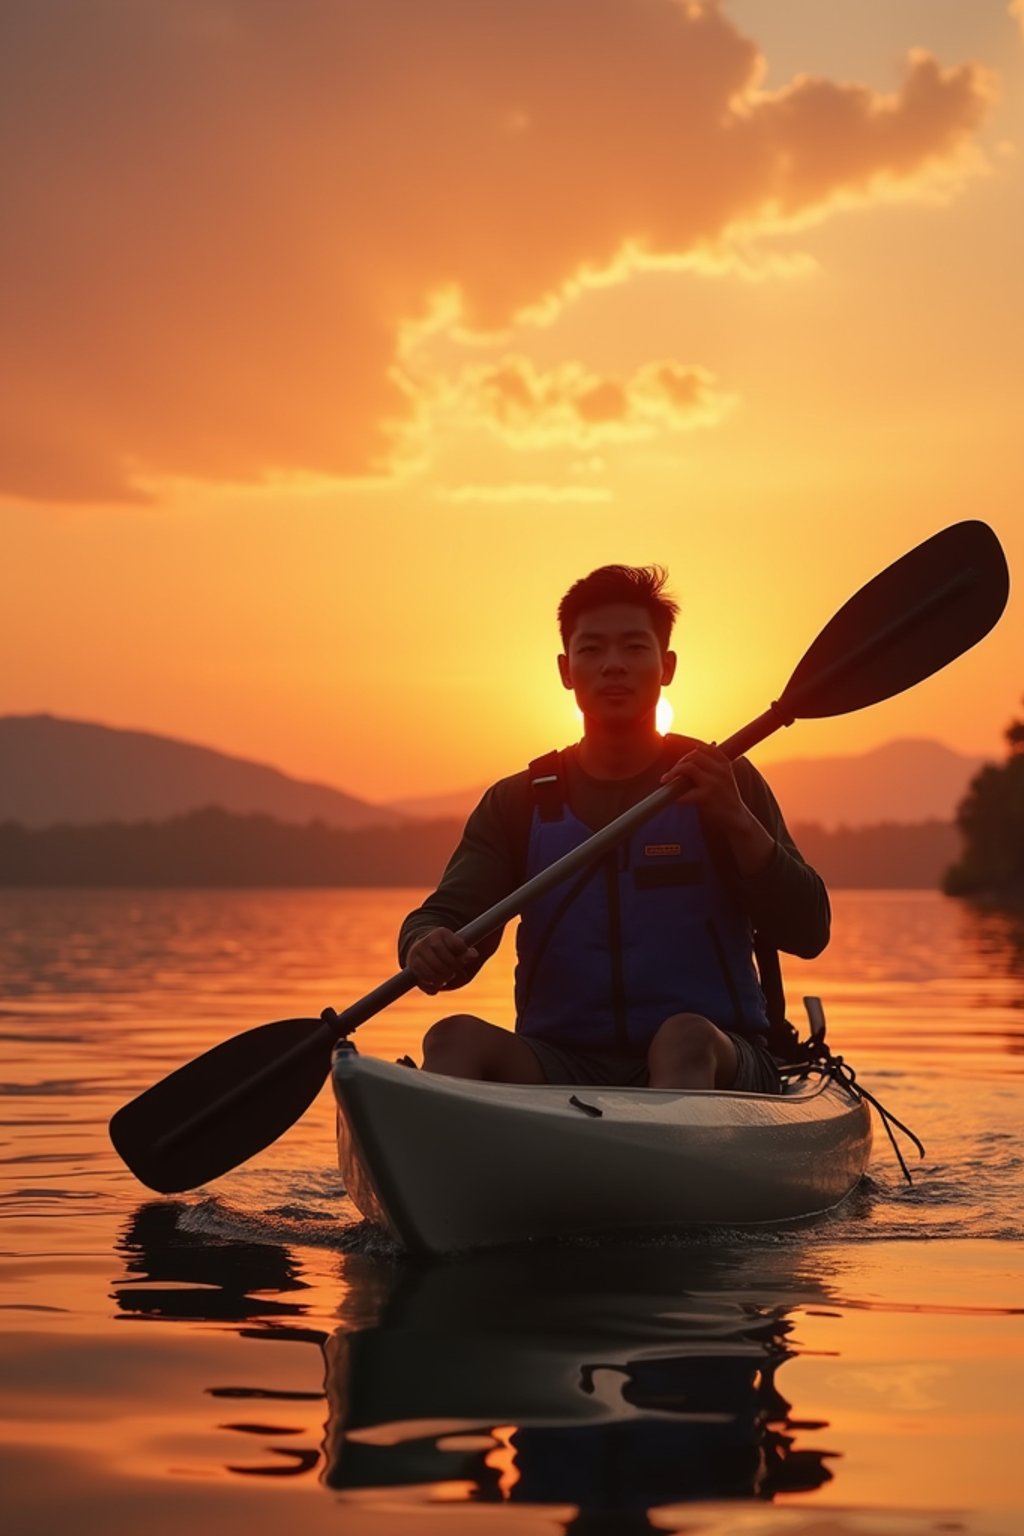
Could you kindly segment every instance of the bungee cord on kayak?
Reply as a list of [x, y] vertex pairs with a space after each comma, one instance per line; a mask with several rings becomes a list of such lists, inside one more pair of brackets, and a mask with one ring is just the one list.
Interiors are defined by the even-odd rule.
[[920, 1158], [925, 1157], [925, 1146], [909, 1127], [883, 1105], [877, 1097], [857, 1081], [856, 1072], [841, 1055], [833, 1054], [823, 1035], [812, 1038], [798, 1048], [805, 1059], [782, 1066], [782, 1076], [788, 1081], [805, 1076], [813, 1067], [823, 1071], [829, 1078], [845, 1087], [854, 1097], [870, 1104], [877, 1112], [890, 1141], [907, 1183], [913, 1185], [913, 1179], [892, 1129], [894, 1125], [916, 1146]]

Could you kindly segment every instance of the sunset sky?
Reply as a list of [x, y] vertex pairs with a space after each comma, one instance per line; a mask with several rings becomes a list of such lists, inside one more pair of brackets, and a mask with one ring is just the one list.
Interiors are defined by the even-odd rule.
[[[920, 539], [966, 516], [990, 522], [1017, 573], [1024, 562], [1024, 0], [237, 0], [0, 0], [0, 335], [0, 488], [5, 576], [0, 618], [0, 714], [48, 712], [198, 741], [375, 799], [456, 789], [508, 773], [577, 730], [555, 668], [557, 600], [576, 577], [607, 561], [666, 564], [682, 607], [672, 699], [679, 728], [721, 738], [768, 705], [823, 622], [855, 588]], [[975, 651], [912, 693], [857, 716], [799, 725], [759, 749], [754, 760], [857, 751], [895, 736], [927, 735], [996, 757], [1024, 690], [1024, 605], [1015, 593], [1000, 627]]]

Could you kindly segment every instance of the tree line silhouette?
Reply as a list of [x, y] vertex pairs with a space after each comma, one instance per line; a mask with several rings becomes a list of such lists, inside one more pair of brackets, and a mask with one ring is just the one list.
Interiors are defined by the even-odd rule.
[[1024, 904], [1024, 720], [1014, 720], [1004, 733], [1009, 755], [1002, 765], [986, 765], [973, 779], [957, 812], [957, 823], [965, 846], [962, 856], [946, 873], [942, 887], [949, 895], [986, 897], [999, 903]]
[[265, 886], [298, 887], [430, 885], [437, 879], [462, 827], [454, 821], [412, 823], [402, 828], [335, 829], [318, 820], [301, 825], [282, 822], [266, 814], [234, 814], [215, 806], [159, 821], [54, 826], [31, 830], [11, 821], [0, 825], [0, 884], [42, 886]]
[[[402, 827], [338, 830], [318, 821], [300, 825], [285, 823], [265, 814], [242, 815], [211, 807], [161, 821], [54, 826], [31, 830], [11, 821], [0, 825], [0, 886], [270, 887], [434, 886], [462, 830], [460, 820], [411, 822]], [[960, 847], [956, 829], [949, 823], [930, 821], [910, 825], [891, 824], [827, 831], [813, 824], [794, 827], [794, 837], [805, 856], [831, 886], [869, 888], [935, 888]]]

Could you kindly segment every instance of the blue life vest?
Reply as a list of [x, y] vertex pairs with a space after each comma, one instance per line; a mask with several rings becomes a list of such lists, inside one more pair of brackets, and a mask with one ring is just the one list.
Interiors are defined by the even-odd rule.
[[[597, 865], [558, 885], [528, 905], [517, 928], [516, 1028], [521, 1033], [583, 1048], [642, 1055], [661, 1024], [674, 1012], [702, 1014], [722, 1029], [748, 1034], [766, 1032], [770, 1024], [752, 956], [753, 928], [718, 871], [708, 851], [699, 815], [693, 807], [673, 804], [654, 815]], [[528, 846], [527, 875], [532, 877], [594, 834], [565, 804], [555, 753], [530, 764], [535, 801]]]

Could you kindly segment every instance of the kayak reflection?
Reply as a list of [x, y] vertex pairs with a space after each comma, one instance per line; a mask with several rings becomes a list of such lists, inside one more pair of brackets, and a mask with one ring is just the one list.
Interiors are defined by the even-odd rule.
[[448, 1495], [477, 1500], [576, 1504], [580, 1513], [573, 1530], [612, 1512], [635, 1515], [672, 1501], [772, 1496], [816, 1488], [831, 1478], [828, 1449], [807, 1442], [827, 1426], [797, 1420], [775, 1381], [782, 1365], [798, 1351], [792, 1340], [794, 1308], [828, 1300], [821, 1286], [799, 1273], [792, 1257], [764, 1248], [611, 1247], [605, 1244], [543, 1253], [493, 1253], [399, 1273], [376, 1326], [338, 1330], [326, 1343], [329, 1421], [325, 1481], [336, 1490], [445, 1484]]
[[113, 1283], [112, 1293], [122, 1317], [135, 1322], [178, 1323], [188, 1330], [194, 1350], [197, 1329], [212, 1324], [217, 1335], [230, 1330], [246, 1341], [308, 1345], [309, 1349], [308, 1391], [282, 1380], [277, 1361], [268, 1353], [258, 1369], [250, 1363], [244, 1375], [245, 1385], [197, 1376], [195, 1396], [182, 1409], [180, 1432], [196, 1444], [213, 1435], [212, 1464], [235, 1476], [276, 1480], [313, 1477], [320, 1466], [323, 1407], [319, 1359], [327, 1334], [313, 1325], [308, 1308], [309, 1288], [291, 1248], [281, 1243], [223, 1236], [189, 1225], [196, 1207], [162, 1200], [140, 1206], [127, 1223], [116, 1246], [125, 1270]]
[[288, 1248], [267, 1241], [218, 1240], [205, 1233], [190, 1231], [182, 1220], [187, 1207], [171, 1201], [154, 1201], [139, 1206], [126, 1226], [116, 1247], [125, 1265], [125, 1276], [115, 1282], [113, 1295], [121, 1311], [127, 1316], [198, 1321], [283, 1323], [292, 1318], [300, 1320], [306, 1311], [300, 1296], [307, 1287]]

